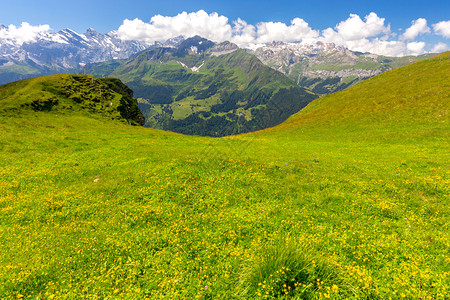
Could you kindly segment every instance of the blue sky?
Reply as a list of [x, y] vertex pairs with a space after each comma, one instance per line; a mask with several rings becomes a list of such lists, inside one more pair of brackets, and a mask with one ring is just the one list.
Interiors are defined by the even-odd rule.
[[209, 13], [216, 12], [233, 20], [240, 18], [254, 24], [263, 21], [271, 21], [288, 22], [297, 16], [307, 21], [312, 27], [323, 29], [334, 26], [339, 22], [345, 19], [352, 13], [364, 16], [373, 12], [386, 19], [392, 24], [393, 29], [409, 27], [411, 21], [420, 18], [425, 18], [431, 23], [450, 19], [450, 1], [398, 1], [394, 0], [360, 1], [330, 1], [326, 0], [316, 1], [272, 1], [268, 0], [248, 1], [237, 0], [179, 1], [155, 1], [133, 0], [120, 1], [116, 0], [101, 0], [93, 1], [81, 0], [77, 1], [35, 0], [22, 0], [8, 1], [4, 0], [0, 7], [0, 24], [6, 25], [13, 24], [18, 25], [22, 22], [28, 22], [34, 25], [48, 24], [55, 30], [70, 28], [78, 32], [83, 32], [91, 26], [100, 32], [106, 32], [118, 28], [125, 18], [132, 19], [137, 18], [147, 21], [155, 14], [173, 16], [183, 11], [192, 12], [202, 9]]
[[[251, 1], [234, 0], [222, 1], [215, 0], [203, 1], [144, 1], [130, 0], [126, 1], [110, 0], [89, 1], [23, 0], [8, 1], [4, 0], [0, 7], [0, 24], [20, 26], [22, 22], [26, 22], [34, 26], [48, 24], [52, 31], [56, 31], [66, 28], [70, 28], [80, 33], [91, 27], [102, 33], [121, 28], [125, 19], [133, 20], [137, 18], [147, 24], [153, 16], [158, 15], [173, 17], [184, 11], [188, 13], [193, 13], [203, 10], [209, 14], [217, 12], [218, 16], [226, 17], [230, 25], [234, 28], [233, 22], [239, 18], [249, 25], [253, 25], [256, 33], [260, 28], [255, 27], [258, 23], [271, 22], [281, 22], [289, 26], [294, 18], [299, 18], [306, 22], [311, 29], [320, 33], [328, 28], [336, 30], [338, 24], [349, 19], [350, 14], [355, 14], [365, 23], [365, 17], [374, 12], [378, 19], [384, 19], [384, 27], [389, 29], [389, 33], [382, 29], [378, 35], [366, 36], [365, 39], [380, 39], [392, 41], [397, 40], [412, 23], [420, 18], [426, 21], [426, 26], [422, 27], [422, 31], [411, 39], [402, 39], [403, 43], [427, 43], [422, 49], [430, 49], [439, 43], [450, 46], [450, 38], [445, 35], [447, 23], [442, 23], [440, 34], [434, 30], [433, 24], [450, 20], [450, 1], [397, 1], [393, 0], [363, 1], [330, 1], [326, 0], [318, 1], [271, 1], [267, 0]], [[122, 26], [123, 37], [144, 37], [148, 41], [152, 39], [147, 35], [134, 33], [126, 34]], [[330, 41], [344, 43], [345, 46], [349, 46], [341, 37], [333, 36]], [[411, 45], [414, 46], [417, 50], [421, 45]]]

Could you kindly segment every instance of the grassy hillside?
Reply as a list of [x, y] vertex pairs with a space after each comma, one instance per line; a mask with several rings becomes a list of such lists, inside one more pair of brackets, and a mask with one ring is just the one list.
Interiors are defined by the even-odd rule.
[[360, 132], [366, 132], [367, 138], [373, 139], [375, 134], [378, 138], [401, 141], [408, 139], [420, 138], [423, 134], [441, 138], [448, 138], [449, 118], [450, 81], [448, 75], [449, 63], [448, 59], [449, 53], [447, 52], [433, 58], [414, 63], [409, 66], [390, 71], [370, 79], [348, 90], [320, 98], [274, 130], [278, 131], [299, 131], [308, 135], [318, 134], [322, 135], [324, 128], [338, 138], [348, 138], [357, 139], [364, 138]]
[[51, 75], [18, 81], [1, 86], [0, 91], [0, 112], [6, 115], [18, 116], [28, 111], [44, 111], [67, 114], [88, 114], [94, 117], [103, 117], [106, 119], [112, 119], [121, 120], [130, 124], [137, 125], [144, 125], [144, 119], [137, 106], [137, 102], [133, 98], [133, 92], [119, 80], [115, 79], [97, 79], [90, 76], [82, 75], [76, 75], [60, 74], [58, 75]]
[[283, 74], [264, 65], [254, 56], [241, 49], [233, 49], [226, 51], [216, 51], [227, 46], [232, 47], [228, 42], [217, 45], [205, 39], [194, 37], [184, 41], [176, 48], [157, 48], [142, 52], [126, 61], [111, 65], [107, 62], [88, 66], [87, 71], [91, 74], [119, 78], [132, 88], [139, 100], [139, 106], [146, 118], [146, 126], [187, 134], [214, 136], [222, 136], [258, 130], [278, 125], [318, 96], [298, 86]]
[[[54, 299], [101, 298], [124, 299], [233, 299], [446, 299], [450, 297], [449, 260], [450, 239], [448, 202], [450, 181], [448, 127], [450, 52], [439, 57], [390, 72], [341, 93], [314, 101], [310, 106], [281, 125], [261, 132], [223, 138], [196, 137], [125, 125], [121, 121], [82, 113], [62, 113], [57, 110], [34, 110], [23, 106], [27, 94], [9, 94], [0, 86], [0, 298]], [[16, 102], [16, 114], [10, 113], [14, 102], [5, 102], [5, 94]]]

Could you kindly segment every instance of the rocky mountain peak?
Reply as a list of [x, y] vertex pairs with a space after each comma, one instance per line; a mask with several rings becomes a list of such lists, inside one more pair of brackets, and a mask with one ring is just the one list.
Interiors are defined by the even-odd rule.
[[167, 40], [162, 44], [164, 48], [165, 47], [175, 47], [179, 46], [179, 44], [185, 40], [185, 37], [181, 35]]
[[215, 45], [215, 43], [211, 41], [196, 35], [196, 36], [188, 38], [181, 42], [177, 48], [178, 48], [178, 54], [183, 54], [181, 55], [190, 54], [201, 54]]
[[228, 41], [226, 41], [215, 45], [211, 50], [215, 52], [226, 51], [238, 49], [239, 47], [235, 44]]
[[88, 28], [84, 35], [88, 37], [95, 37], [100, 36], [100, 34], [92, 28], [90, 28], [92, 27]]

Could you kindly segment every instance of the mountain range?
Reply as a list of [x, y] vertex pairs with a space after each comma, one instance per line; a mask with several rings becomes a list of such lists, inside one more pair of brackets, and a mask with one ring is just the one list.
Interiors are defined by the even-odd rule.
[[[0, 38], [0, 84], [8, 83], [13, 81], [36, 76], [50, 74], [65, 72], [70, 69], [81, 69], [85, 64], [95, 62], [117, 59], [123, 59], [148, 48], [150, 46], [137, 41], [124, 41], [120, 39], [115, 31], [104, 34], [99, 33], [90, 27], [84, 34], [79, 34], [74, 31], [69, 29], [65, 29], [55, 33], [41, 32], [34, 41], [26, 42], [19, 42], [16, 40], [4, 38]], [[0, 24], [0, 30], [5, 27]]]
[[307, 88], [320, 95], [324, 95], [343, 90], [366, 79], [392, 69], [423, 59], [433, 56], [435, 54], [426, 54], [418, 56], [390, 57], [367, 53], [356, 52], [335, 44], [318, 42], [314, 44], [272, 42], [249, 52], [256, 56], [265, 64], [281, 72], [286, 75], [300, 86]]
[[[6, 38], [0, 38], [0, 85], [17, 80], [41, 75], [65, 72], [82, 72], [85, 64], [121, 59], [125, 59], [144, 50], [159, 47], [175, 47], [187, 38], [181, 36], [168, 40], [163, 43], [157, 42], [151, 45], [137, 41], [129, 41], [121, 40], [116, 31], [111, 31], [105, 34], [99, 33], [90, 27], [85, 33], [80, 34], [70, 29], [66, 29], [56, 32], [41, 32], [33, 41], [23, 42]], [[246, 51], [255, 55], [265, 64], [285, 74], [302, 87], [308, 88], [320, 95], [327, 94], [344, 89], [363, 80], [380, 73], [430, 56], [430, 54], [420, 56], [396, 57], [388, 57], [372, 54], [355, 52], [334, 44], [317, 43], [313, 44], [272, 42], [255, 49], [246, 49]], [[7, 28], [0, 25], [0, 30]]]

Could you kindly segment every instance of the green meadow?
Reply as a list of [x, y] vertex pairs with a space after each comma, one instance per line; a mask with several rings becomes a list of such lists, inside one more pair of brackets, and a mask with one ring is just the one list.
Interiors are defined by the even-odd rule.
[[[53, 97], [34, 79], [0, 87], [0, 298], [9, 299], [376, 299], [450, 299], [450, 212], [449, 208], [450, 166], [449, 118], [450, 94], [450, 57], [448, 53], [382, 74], [342, 92], [318, 99], [279, 126], [248, 134], [218, 138], [189, 136], [129, 125], [112, 109], [119, 105], [120, 95], [112, 92], [103, 103], [92, 98], [78, 104], [55, 88]], [[37, 97], [44, 103], [51, 97], [52, 108], [27, 105]]]

